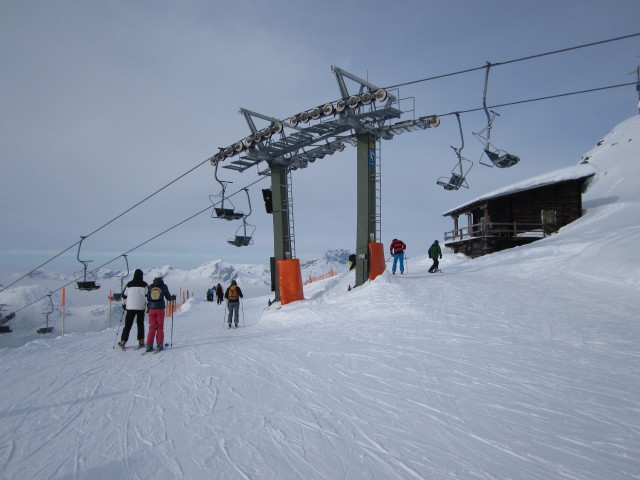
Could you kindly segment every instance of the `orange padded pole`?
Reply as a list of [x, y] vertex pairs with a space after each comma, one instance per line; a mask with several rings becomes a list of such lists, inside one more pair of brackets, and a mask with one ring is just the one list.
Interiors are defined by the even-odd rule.
[[384, 256], [384, 251], [382, 243], [369, 243], [368, 245], [370, 262], [369, 279], [370, 281], [374, 279], [385, 271], [386, 267]]
[[300, 264], [299, 259], [286, 259], [277, 261], [281, 305], [304, 299], [303, 290], [303, 285], [301, 275]]

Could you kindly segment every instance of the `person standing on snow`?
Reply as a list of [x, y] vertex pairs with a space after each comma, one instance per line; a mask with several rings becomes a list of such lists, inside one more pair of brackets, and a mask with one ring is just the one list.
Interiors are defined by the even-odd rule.
[[224, 296], [224, 292], [223, 288], [220, 283], [218, 283], [215, 289], [215, 291], [217, 299], [217, 304], [219, 305], [223, 303]]
[[244, 298], [242, 292], [236, 281], [232, 280], [230, 285], [224, 295], [227, 300], [228, 312], [228, 328], [231, 328], [232, 324], [232, 316], [235, 321], [235, 327], [238, 328], [239, 318], [239, 312], [240, 298]]
[[157, 274], [147, 291], [147, 305], [149, 320], [149, 330], [147, 338], [146, 347], [147, 352], [153, 351], [154, 339], [157, 341], [157, 350], [162, 351], [164, 344], [164, 329], [165, 307], [166, 309], [165, 299], [169, 301], [175, 301], [176, 297], [170, 294], [168, 287], [163, 281], [162, 274]]
[[400, 267], [400, 273], [403, 274], [404, 272], [404, 253], [407, 247], [405, 243], [398, 239], [394, 239], [390, 246], [390, 252], [393, 256], [392, 274], [395, 274], [398, 261], [399, 259]]
[[129, 337], [129, 334], [135, 318], [137, 326], [137, 332], [138, 348], [143, 347], [145, 339], [144, 324], [144, 320], [146, 305], [146, 296], [148, 285], [143, 279], [143, 271], [137, 268], [134, 273], [133, 280], [127, 283], [122, 293], [123, 303], [123, 307], [126, 311], [125, 325], [122, 332], [121, 339], [118, 343], [119, 347], [124, 350]]
[[438, 240], [435, 240], [433, 244], [429, 247], [428, 254], [429, 258], [433, 260], [433, 265], [428, 269], [429, 273], [437, 273], [439, 265], [439, 261], [442, 257], [442, 252]]

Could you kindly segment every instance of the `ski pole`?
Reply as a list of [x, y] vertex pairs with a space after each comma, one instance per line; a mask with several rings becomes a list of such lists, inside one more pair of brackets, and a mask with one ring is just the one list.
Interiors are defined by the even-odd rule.
[[123, 307], [121, 316], [118, 328], [116, 333], [116, 337], [112, 348], [115, 349], [115, 346], [118, 339], [120, 327], [121, 327], [123, 318], [125, 313], [125, 308]]
[[242, 318], [243, 328], [245, 325], [244, 311], [243, 304], [243, 300], [241, 299], [239, 299], [240, 303], [240, 305], [242, 313]]
[[171, 325], [170, 344], [170, 348], [172, 348], [173, 332], [173, 327], [174, 321], [173, 323], [174, 318], [175, 302], [175, 300], [174, 299], [172, 303], [171, 318]]

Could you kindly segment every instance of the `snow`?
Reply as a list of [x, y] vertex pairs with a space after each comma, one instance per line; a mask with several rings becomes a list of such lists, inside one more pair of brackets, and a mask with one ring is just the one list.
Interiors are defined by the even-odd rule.
[[241, 329], [223, 329], [225, 307], [191, 297], [180, 314], [166, 320], [166, 338], [173, 346], [158, 355], [113, 349], [119, 327], [38, 339], [18, 348], [1, 348], [0, 478], [5, 479], [338, 479], [640, 479], [640, 330], [638, 325], [640, 266], [637, 245], [640, 240], [638, 183], [640, 178], [640, 115], [618, 124], [603, 142], [585, 155], [598, 172], [584, 196], [585, 215], [556, 234], [528, 245], [472, 260], [445, 251], [440, 274], [427, 274], [430, 261], [424, 256], [408, 258], [406, 275], [385, 274], [353, 290], [353, 271], [305, 286], [305, 301], [267, 306], [268, 294], [247, 295], [242, 304]]

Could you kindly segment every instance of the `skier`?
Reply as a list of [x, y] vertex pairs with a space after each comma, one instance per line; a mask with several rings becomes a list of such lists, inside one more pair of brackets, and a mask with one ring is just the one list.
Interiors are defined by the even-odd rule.
[[239, 312], [240, 298], [244, 298], [242, 292], [236, 281], [232, 280], [230, 285], [226, 291], [224, 296], [227, 300], [228, 314], [228, 327], [231, 328], [232, 324], [232, 316], [235, 321], [235, 327], [238, 328], [239, 316]]
[[405, 243], [398, 239], [394, 239], [390, 246], [390, 252], [393, 256], [392, 274], [395, 274], [398, 259], [400, 263], [400, 273], [403, 274], [404, 272], [404, 253], [407, 247]]
[[122, 332], [121, 339], [117, 344], [124, 350], [135, 318], [137, 326], [137, 332], [138, 348], [143, 347], [145, 338], [144, 327], [144, 320], [146, 304], [146, 294], [148, 286], [145, 281], [144, 283], [142, 270], [136, 269], [134, 273], [133, 280], [127, 283], [122, 294], [123, 302], [123, 309], [126, 310], [125, 325]]
[[224, 292], [223, 288], [219, 282], [215, 288], [215, 291], [217, 299], [217, 304], [219, 305], [223, 303], [224, 296]]
[[352, 270], [355, 269], [356, 265], [356, 255], [354, 254], [350, 254], [348, 258], [348, 262], [350, 266], [350, 269], [348, 270]]
[[430, 247], [428, 251], [428, 255], [433, 261], [433, 265], [428, 269], [429, 273], [437, 273], [439, 265], [439, 261], [442, 257], [442, 253], [439, 244], [438, 240], [435, 240], [433, 244]]
[[212, 302], [213, 300], [214, 295], [215, 287], [212, 287], [207, 290], [206, 295], [207, 302]]
[[160, 351], [163, 349], [164, 341], [164, 329], [165, 307], [166, 309], [165, 299], [169, 301], [175, 301], [176, 297], [170, 294], [168, 287], [163, 280], [162, 274], [157, 274], [152, 283], [148, 288], [147, 293], [147, 308], [149, 319], [149, 330], [146, 345], [146, 352], [151, 352], [154, 348], [154, 338], [157, 342], [157, 350]]

